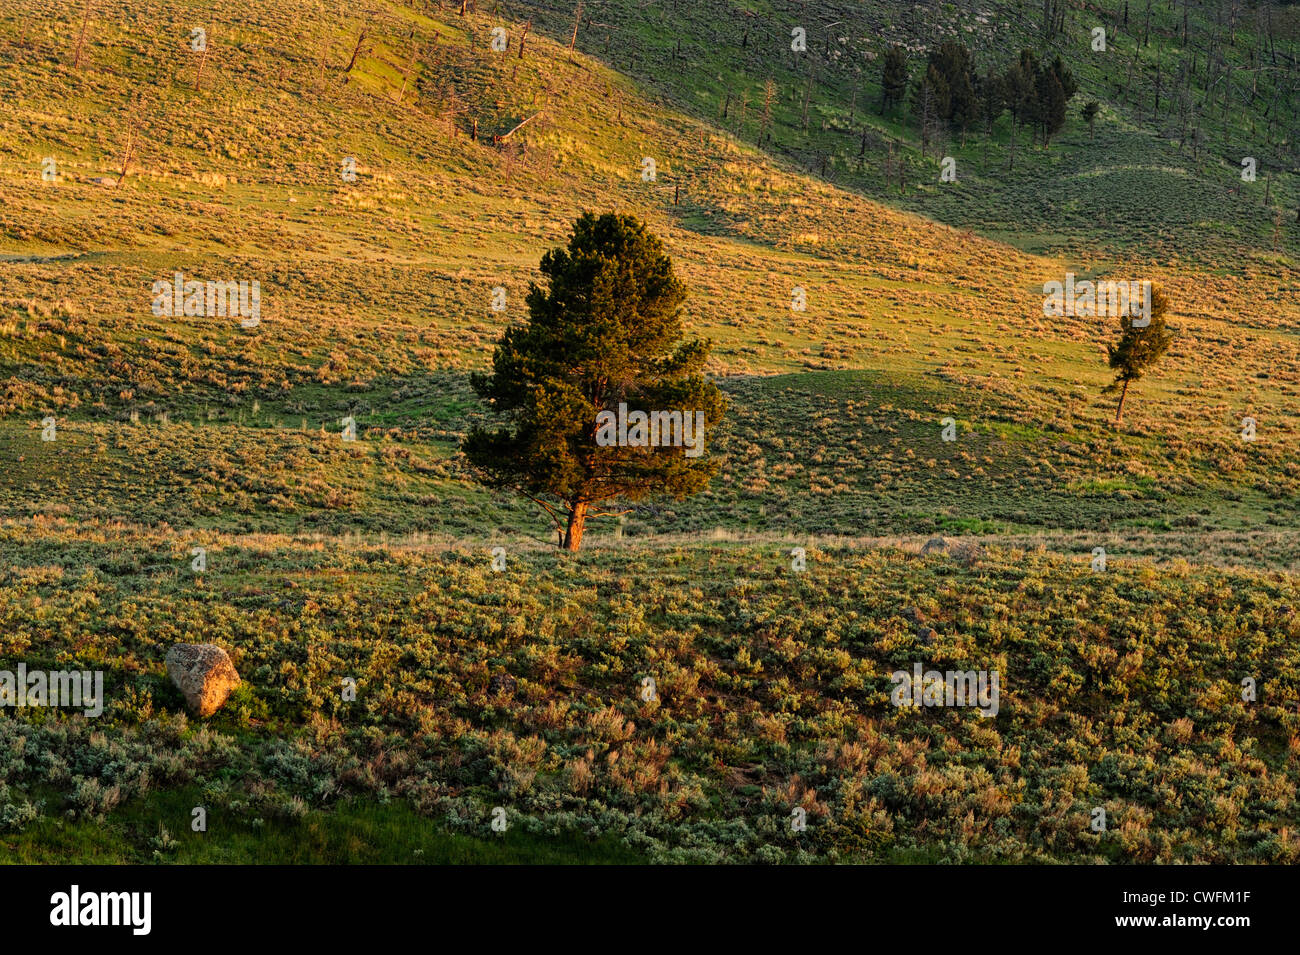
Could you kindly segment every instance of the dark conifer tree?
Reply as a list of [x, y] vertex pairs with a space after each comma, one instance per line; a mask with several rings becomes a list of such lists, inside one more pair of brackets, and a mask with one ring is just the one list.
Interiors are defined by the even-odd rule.
[[542, 258], [541, 271], [549, 281], [547, 289], [530, 284], [528, 322], [506, 328], [493, 355], [493, 373], [472, 375], [472, 386], [510, 426], [492, 432], [476, 426], [461, 446], [466, 456], [489, 486], [515, 490], [542, 506], [563, 533], [563, 547], [578, 551], [588, 517], [599, 516], [594, 506], [613, 499], [634, 501], [659, 492], [679, 498], [701, 491], [718, 468], [705, 454], [687, 455], [689, 448], [660, 442], [659, 446], [604, 445], [597, 440], [597, 417], [626, 403], [627, 411], [701, 413], [711, 435], [726, 405], [716, 386], [702, 374], [712, 343], [698, 340], [683, 341], [681, 308], [687, 294], [658, 238], [632, 216], [586, 213], [576, 221], [567, 248], [550, 249]]
[[901, 104], [907, 88], [909, 74], [906, 53], [902, 46], [895, 44], [890, 47], [885, 56], [882, 72], [882, 93], [881, 114], [885, 113], [889, 108]]

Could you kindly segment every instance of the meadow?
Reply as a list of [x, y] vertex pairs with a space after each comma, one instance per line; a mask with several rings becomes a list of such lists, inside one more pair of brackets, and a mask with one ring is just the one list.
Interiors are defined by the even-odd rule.
[[[27, 829], [4, 840], [23, 848], [59, 818], [140, 829], [142, 799], [172, 834], [185, 827], [189, 806], [154, 796], [182, 786], [210, 813], [206, 840], [218, 845], [255, 819], [274, 830], [331, 809], [345, 826], [362, 807], [401, 801], [459, 833], [484, 835], [497, 805], [523, 834], [615, 838], [650, 861], [796, 861], [831, 860], [1296, 862], [1300, 847], [1294, 835], [1300, 598], [1294, 574], [1118, 560], [1099, 575], [1082, 559], [996, 547], [969, 561], [898, 547], [809, 546], [806, 571], [794, 572], [784, 545], [600, 546], [572, 559], [547, 549], [509, 550], [505, 572], [492, 572], [487, 555], [440, 546], [232, 537], [211, 540], [208, 573], [195, 575], [167, 532], [47, 532], [37, 544], [19, 528], [4, 529], [6, 654], [52, 666], [72, 658], [108, 670], [110, 708], [101, 719], [6, 719], [4, 818]], [[247, 682], [217, 716], [195, 727], [157, 661], [170, 642], [204, 640], [230, 647]], [[996, 720], [968, 710], [916, 710], [890, 705], [888, 673], [921, 660], [928, 668], [997, 668], [1004, 682]], [[1105, 838], [1087, 829], [1092, 808], [1105, 807], [1111, 825]], [[797, 834], [786, 824], [793, 806], [807, 810], [809, 829]], [[1258, 681], [1260, 703], [1241, 701], [1242, 677]], [[339, 694], [344, 677], [357, 681], [355, 702]]]

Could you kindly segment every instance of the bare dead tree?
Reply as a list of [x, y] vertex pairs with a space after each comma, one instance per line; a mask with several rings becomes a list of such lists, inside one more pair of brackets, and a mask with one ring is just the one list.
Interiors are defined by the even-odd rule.
[[88, 28], [88, 22], [91, 10], [92, 0], [86, 0], [83, 16], [83, 21], [75, 50], [73, 68], [78, 69], [80, 68], [83, 51]]
[[[329, 44], [329, 38], [332, 32], [326, 20], [324, 5], [324, 0], [313, 0], [313, 20], [322, 25], [322, 34], [315, 34], [314, 46], [319, 55], [319, 69], [317, 85], [323, 84], [324, 78], [325, 57]], [[307, 32], [302, 30], [302, 46], [306, 47], [308, 41]]]
[[524, 26], [519, 46], [518, 57], [521, 61], [524, 58], [525, 46], [528, 33], [531, 26], [531, 19]]
[[582, 11], [582, 0], [578, 0], [576, 9], [573, 29], [568, 49], [570, 56], [570, 61], [572, 61], [572, 53], [574, 52]]
[[544, 111], [540, 111], [532, 116], [522, 121], [506, 133], [496, 138], [499, 142], [503, 142], [526, 125], [544, 114]]
[[[344, 73], [349, 76], [357, 61], [362, 52], [362, 45], [368, 36], [369, 30], [369, 25], [362, 28], [360, 32], [349, 61]], [[369, 48], [364, 52], [369, 52]]]
[[[403, 80], [401, 88], [396, 99], [398, 103], [402, 102], [414, 66], [420, 53], [420, 49], [418, 45], [413, 45], [411, 53], [403, 73]], [[414, 29], [412, 29], [410, 36], [407, 40], [413, 40], [414, 36]]]
[[1058, 10], [1058, 3], [1054, 0], [1043, 0], [1043, 11], [1042, 34], [1045, 38], [1049, 38], [1058, 32], [1058, 17], [1062, 15], [1062, 12]]
[[201, 85], [204, 67], [209, 54], [209, 45], [208, 34], [203, 34], [204, 44], [201, 57], [198, 64], [197, 68], [195, 86], [196, 92], [201, 90]]
[[127, 138], [123, 156], [121, 173], [115, 188], [120, 188], [128, 174], [129, 166], [134, 154], [140, 119], [140, 105], [137, 101], [133, 109], [128, 103], [128, 114], [130, 118], [128, 128]]
[[325, 71], [328, 54], [330, 47], [329, 32], [327, 28], [324, 35], [319, 42], [319, 55], [317, 85], [319, 89], [323, 85], [325, 80]]
[[1158, 38], [1157, 49], [1157, 68], [1155, 81], [1153, 119], [1158, 119], [1160, 104], [1160, 100], [1162, 89], [1162, 40]]
[[760, 129], [759, 140], [760, 145], [765, 141], [771, 121], [771, 105], [776, 93], [775, 85], [772, 79], [769, 78], [765, 83], [762, 121]]

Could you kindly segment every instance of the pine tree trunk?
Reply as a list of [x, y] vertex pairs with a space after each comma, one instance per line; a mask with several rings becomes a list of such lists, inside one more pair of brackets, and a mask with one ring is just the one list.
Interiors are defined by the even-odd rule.
[[1116, 423], [1117, 425], [1122, 423], [1122, 417], [1124, 405], [1129, 385], [1129, 381], [1125, 379], [1123, 386], [1117, 410]]
[[588, 502], [578, 501], [571, 505], [567, 527], [563, 543], [564, 549], [575, 553], [579, 550], [584, 532], [588, 506]]

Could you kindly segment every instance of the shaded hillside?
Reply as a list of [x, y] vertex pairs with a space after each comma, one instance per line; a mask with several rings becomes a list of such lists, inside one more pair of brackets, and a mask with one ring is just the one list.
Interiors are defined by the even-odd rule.
[[[577, 46], [638, 78], [692, 111], [818, 175], [955, 226], [973, 228], [1026, 249], [1074, 255], [1171, 255], [1238, 269], [1242, 259], [1269, 261], [1275, 242], [1294, 256], [1300, 247], [1300, 7], [1199, 0], [1182, 4], [986, 2], [854, 3], [837, 0], [704, 0], [692, 3], [625, 3], [618, 0], [584, 0]], [[986, 119], [977, 114], [966, 135], [942, 131], [923, 160], [919, 125], [909, 105], [882, 111], [882, 65], [889, 45], [903, 45], [913, 81], [924, 71], [927, 53], [946, 41], [961, 42], [973, 53], [976, 78], [1014, 62], [1021, 48], [1062, 57], [1080, 83], [1063, 132], [1047, 151], [1029, 147], [1027, 130], [1018, 131], [1019, 149], [1011, 156], [1012, 118], [1003, 113], [986, 136]], [[513, 20], [531, 20], [558, 38], [571, 37], [575, 5], [520, 1], [509, 6]], [[938, 156], [957, 159], [957, 183], [940, 184]], [[1080, 112], [1089, 99], [1102, 106], [1092, 134]], [[1257, 160], [1257, 180], [1241, 182], [1242, 158]], [[805, 30], [806, 52], [791, 51], [795, 28]], [[1106, 29], [1106, 51], [1092, 49], [1095, 28]], [[1044, 30], [1044, 10], [1054, 10], [1053, 29]]]

